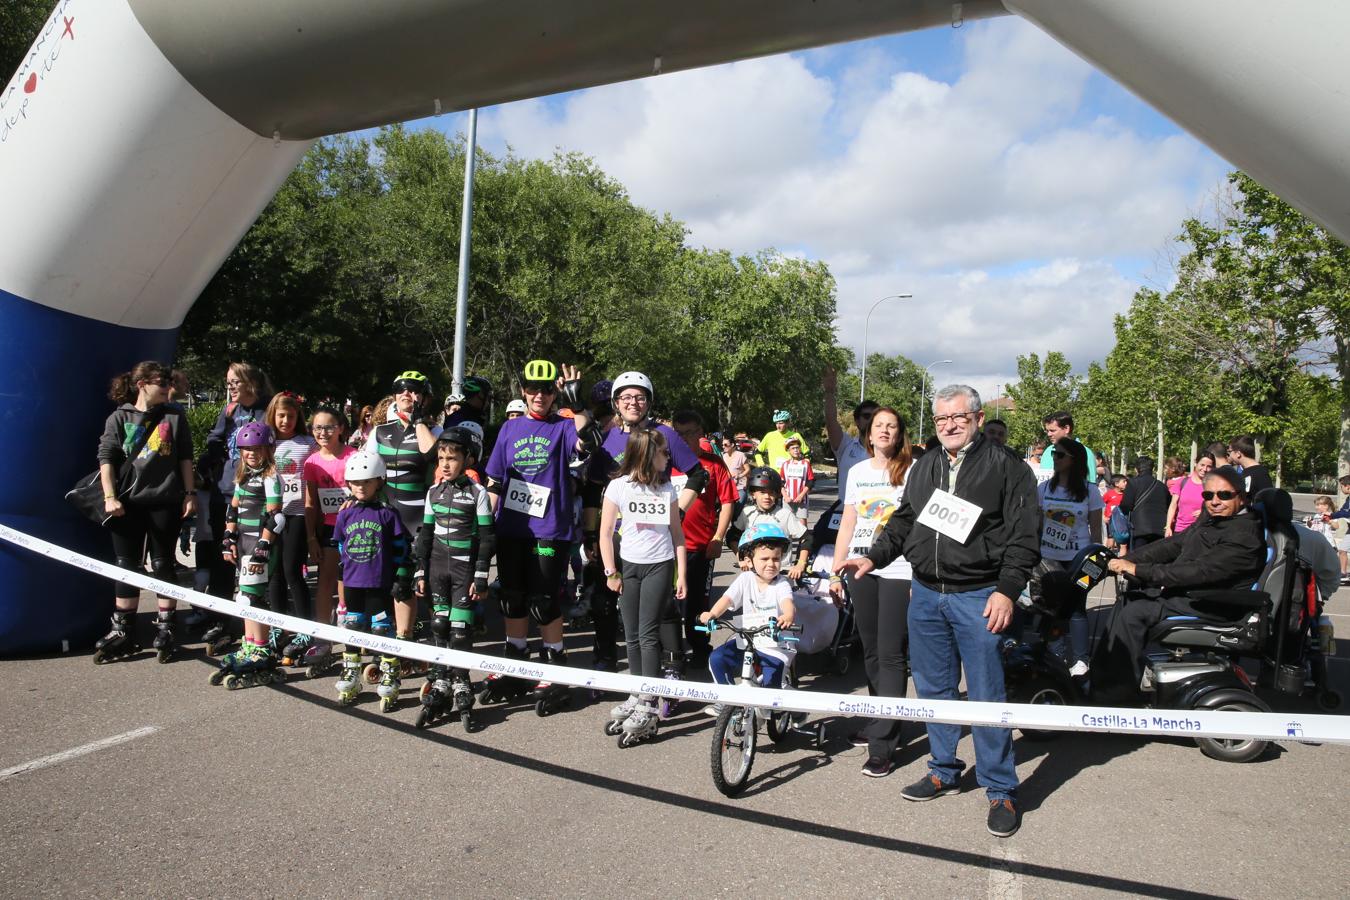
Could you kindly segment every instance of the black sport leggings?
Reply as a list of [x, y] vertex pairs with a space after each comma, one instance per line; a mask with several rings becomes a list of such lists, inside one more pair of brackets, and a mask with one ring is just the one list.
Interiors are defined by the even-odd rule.
[[[871, 696], [905, 697], [907, 692], [907, 645], [908, 635], [907, 614], [910, 597], [910, 580], [888, 579], [869, 574], [851, 582], [850, 591], [857, 628], [862, 641], [865, 671]], [[900, 719], [870, 719], [861, 732], [869, 741], [869, 755], [889, 759], [898, 747], [901, 730]]]
[[622, 562], [623, 590], [620, 601], [626, 639], [629, 673], [646, 677], [658, 677], [663, 673], [661, 656], [663, 645], [670, 658], [666, 661], [677, 668], [680, 663], [680, 655], [682, 622], [679, 607], [674, 597], [675, 560], [668, 560], [659, 563], [645, 564]]
[[[144, 560], [148, 543], [154, 577], [170, 582], [176, 580], [175, 547], [181, 527], [181, 506], [146, 507], [131, 503], [124, 503], [124, 516], [109, 518], [108, 525], [118, 566], [131, 571], [144, 572]], [[115, 586], [115, 597], [126, 600], [139, 597], [139, 588], [119, 581]]]
[[313, 608], [309, 589], [303, 575], [303, 567], [308, 557], [307, 537], [302, 523], [297, 516], [291, 517], [281, 534], [277, 535], [271, 546], [271, 553], [275, 555], [277, 563], [268, 585], [268, 595], [270, 607], [273, 611], [284, 612], [288, 609], [285, 602], [289, 595], [292, 613], [301, 618], [313, 620]]

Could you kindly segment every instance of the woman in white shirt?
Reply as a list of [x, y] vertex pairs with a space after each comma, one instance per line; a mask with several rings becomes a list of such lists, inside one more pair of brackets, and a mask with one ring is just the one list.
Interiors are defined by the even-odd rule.
[[[912, 461], [912, 450], [902, 418], [893, 408], [879, 407], [861, 438], [870, 456], [849, 469], [843, 499], [843, 508], [835, 549], [835, 560], [867, 555], [874, 538], [901, 504], [906, 473]], [[911, 568], [901, 556], [889, 565], [850, 582], [855, 619], [863, 648], [865, 669], [871, 696], [906, 697], [907, 688], [907, 616], [910, 594]], [[867, 744], [869, 758], [862, 771], [868, 776], [882, 777], [894, 770], [893, 756], [900, 743], [901, 723], [898, 719], [871, 719], [851, 741], [856, 745]], [[844, 587], [838, 576], [831, 578], [831, 593], [840, 598]]]

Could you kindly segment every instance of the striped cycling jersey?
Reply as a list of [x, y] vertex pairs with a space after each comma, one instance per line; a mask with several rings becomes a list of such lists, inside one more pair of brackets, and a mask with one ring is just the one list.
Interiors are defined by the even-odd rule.
[[242, 541], [246, 539], [255, 539], [261, 536], [268, 506], [279, 506], [282, 498], [280, 480], [273, 470], [272, 474], [249, 473], [242, 482], [236, 482], [234, 494], [238, 513], [239, 532]]
[[433, 553], [464, 561], [477, 557], [475, 577], [487, 578], [491, 552], [484, 553], [483, 538], [491, 534], [494, 518], [487, 490], [462, 474], [457, 480], [434, 485], [428, 493], [424, 505], [423, 525], [418, 541], [418, 558], [425, 566]]
[[388, 421], [374, 428], [372, 438], [376, 450], [385, 463], [387, 468], [386, 495], [410, 535], [414, 535], [421, 523], [428, 483], [429, 456], [419, 449], [416, 426], [398, 421]]

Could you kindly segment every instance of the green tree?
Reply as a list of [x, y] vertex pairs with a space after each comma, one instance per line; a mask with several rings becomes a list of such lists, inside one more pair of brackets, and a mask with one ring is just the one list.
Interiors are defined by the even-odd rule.
[[17, 71], [55, 6], [54, 0], [9, 0], [0, 6], [0, 71], [5, 77], [6, 82]]
[[1043, 364], [1037, 353], [1017, 357], [1018, 381], [1007, 386], [1006, 392], [1016, 405], [1005, 417], [1009, 430], [1008, 445], [1017, 448], [1024, 448], [1043, 436], [1042, 420], [1044, 416], [1057, 411], [1073, 411], [1082, 383], [1081, 377], [1073, 374], [1071, 365], [1066, 357], [1058, 351], [1051, 351], [1046, 354]]

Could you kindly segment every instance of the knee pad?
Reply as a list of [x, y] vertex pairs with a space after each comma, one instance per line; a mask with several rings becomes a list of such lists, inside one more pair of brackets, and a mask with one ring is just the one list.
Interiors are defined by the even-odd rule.
[[502, 615], [509, 619], [517, 619], [526, 618], [529, 614], [529, 609], [523, 591], [502, 589], [499, 592], [499, 602]]
[[143, 571], [141, 561], [135, 558], [130, 557], [118, 556], [116, 560], [117, 567], [133, 571]]
[[343, 627], [353, 631], [364, 632], [368, 630], [368, 619], [365, 613], [349, 611], [344, 614], [342, 622]]
[[239, 590], [239, 601], [257, 609], [270, 610], [270, 604], [266, 585], [247, 585], [241, 584]]
[[450, 645], [452, 649], [463, 650], [472, 650], [472, 633], [474, 614], [471, 608], [456, 608], [451, 611], [449, 620], [450, 638]]
[[160, 557], [152, 557], [151, 562], [151, 568], [154, 575], [159, 579], [172, 582], [176, 580], [176, 569], [175, 562], [172, 558]]
[[561, 610], [557, 594], [531, 594], [528, 599], [528, 606], [529, 614], [534, 620], [537, 625], [546, 625], [558, 619], [561, 615]]
[[437, 646], [447, 646], [450, 639], [450, 625], [449, 616], [442, 614], [438, 608], [437, 613], [433, 618], [431, 622], [431, 630]]

